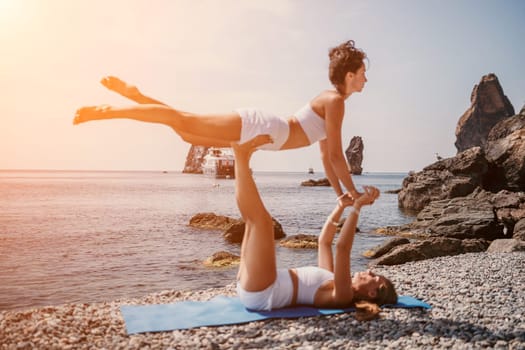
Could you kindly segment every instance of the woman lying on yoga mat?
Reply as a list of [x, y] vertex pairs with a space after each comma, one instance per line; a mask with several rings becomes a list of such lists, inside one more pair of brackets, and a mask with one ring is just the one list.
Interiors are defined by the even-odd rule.
[[159, 101], [144, 95], [134, 86], [128, 84], [115, 77], [103, 78], [102, 83], [108, 88], [140, 104], [128, 107], [94, 106], [80, 108], [76, 113], [74, 124], [95, 120], [126, 118], [145, 122], [160, 123], [171, 127], [182, 139], [191, 144], [214, 147], [229, 147], [231, 142], [245, 142], [258, 135], [269, 134], [274, 143], [262, 145], [260, 149], [273, 150], [284, 150], [305, 147], [319, 141], [322, 161], [326, 175], [338, 196], [344, 194], [340, 182], [353, 197], [357, 198], [360, 194], [354, 186], [343, 151], [341, 136], [341, 131], [345, 107], [344, 102], [352, 93], [362, 91], [366, 81], [364, 60], [367, 54], [354, 46], [354, 42], [350, 40], [330, 50], [329, 78], [335, 89], [324, 91], [287, 119], [256, 109], [239, 109], [231, 113], [207, 115], [201, 115], [185, 112], [171, 108]]
[[[391, 282], [386, 278], [368, 271], [356, 273], [352, 279], [350, 268], [350, 255], [360, 210], [362, 206], [372, 204], [379, 195], [378, 188], [365, 185], [363, 194], [355, 200], [347, 195], [342, 197], [326, 221], [319, 238], [318, 267], [302, 267], [287, 269], [277, 269], [272, 217], [265, 208], [251, 173], [249, 163], [251, 155], [257, 147], [271, 141], [270, 135], [260, 135], [242, 144], [231, 143], [236, 159], [235, 175], [236, 187], [236, 198], [239, 209], [246, 224], [241, 250], [240, 266], [238, 274], [237, 291], [241, 301], [248, 309], [267, 310], [299, 304], [313, 305], [322, 308], [340, 308], [355, 306], [362, 310], [359, 314], [360, 319], [368, 319], [376, 317], [379, 312], [378, 305], [396, 303], [397, 295]], [[332, 245], [338, 222], [346, 206], [351, 210], [341, 230], [336, 246], [335, 263], [332, 254]], [[366, 301], [363, 306], [359, 301]]]

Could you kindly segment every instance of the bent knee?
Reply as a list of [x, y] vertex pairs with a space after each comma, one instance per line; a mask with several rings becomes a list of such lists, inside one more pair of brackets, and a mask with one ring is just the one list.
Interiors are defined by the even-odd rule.
[[248, 225], [255, 228], [266, 230], [273, 230], [273, 220], [270, 215], [269, 215], [265, 213], [258, 213], [260, 214], [255, 214], [248, 217], [244, 219], [247, 225]]

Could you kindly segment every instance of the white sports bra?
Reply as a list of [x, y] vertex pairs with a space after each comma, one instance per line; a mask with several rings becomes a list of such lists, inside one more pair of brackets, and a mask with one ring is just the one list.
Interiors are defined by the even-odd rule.
[[298, 279], [297, 301], [295, 302], [298, 304], [313, 305], [316, 292], [323, 283], [328, 280], [333, 280], [334, 276], [333, 273], [325, 269], [314, 266], [308, 266], [304, 267], [300, 267], [295, 269]]
[[312, 144], [318, 141], [326, 138], [325, 120], [318, 115], [311, 107], [310, 103], [307, 103], [306, 105], [297, 111], [294, 115], [297, 119], [304, 131], [311, 145]]

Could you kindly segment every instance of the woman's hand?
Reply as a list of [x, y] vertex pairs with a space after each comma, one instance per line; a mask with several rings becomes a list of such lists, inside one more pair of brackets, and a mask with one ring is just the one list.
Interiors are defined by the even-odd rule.
[[362, 196], [364, 194], [362, 193], [361, 193], [354, 189], [354, 190], [349, 192], [350, 194], [353, 198], [355, 200]]
[[338, 202], [337, 200], [338, 206], [340, 206], [341, 208], [345, 208], [353, 205], [355, 201], [349, 193], [346, 193], [339, 197], [338, 198]]
[[360, 206], [373, 204], [375, 200], [379, 197], [380, 193], [380, 192], [376, 187], [372, 186], [364, 186], [364, 192], [360, 197], [355, 200], [355, 203], [360, 205]]

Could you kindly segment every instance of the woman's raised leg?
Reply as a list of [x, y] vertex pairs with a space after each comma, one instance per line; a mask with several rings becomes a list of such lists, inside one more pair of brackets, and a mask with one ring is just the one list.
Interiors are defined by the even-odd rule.
[[[158, 100], [143, 94], [135, 85], [128, 83], [117, 77], [113, 76], [106, 76], [100, 81], [103, 86], [110, 90], [139, 104], [158, 104], [168, 106], [168, 105]], [[200, 137], [194, 134], [175, 130], [183, 140], [193, 145], [212, 147], [230, 147], [231, 140], [225, 140], [220, 138]]]
[[176, 110], [165, 105], [157, 104], [140, 104], [127, 107], [115, 107], [106, 105], [85, 107], [78, 109], [73, 122], [75, 125], [89, 121], [98, 120], [118, 119], [123, 118], [152, 123], [160, 123], [171, 127], [187, 141], [193, 144], [191, 140], [192, 136], [196, 139], [194, 144], [203, 144], [206, 140], [210, 140], [209, 145], [214, 145], [219, 140], [223, 143], [239, 141], [242, 124], [240, 116], [236, 113], [209, 115], [199, 115]]
[[265, 208], [251, 173], [249, 162], [252, 154], [258, 146], [271, 142], [270, 135], [260, 135], [241, 145], [232, 143], [236, 161], [235, 172], [236, 180], [236, 198], [239, 209], [246, 225], [241, 251], [241, 261], [239, 269], [239, 280], [241, 287], [247, 291], [262, 291], [275, 281], [277, 268], [276, 264], [274, 234], [272, 217]]

